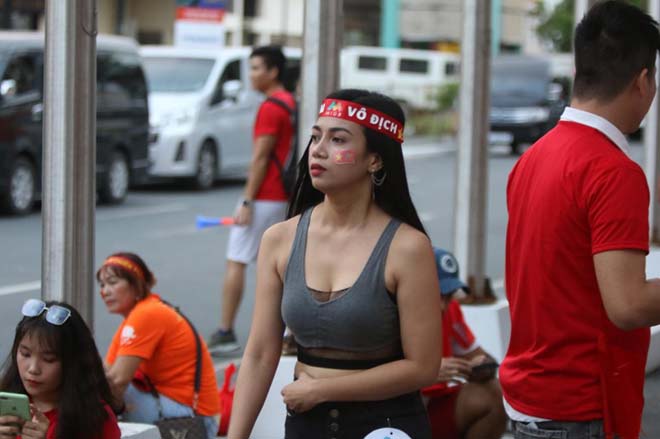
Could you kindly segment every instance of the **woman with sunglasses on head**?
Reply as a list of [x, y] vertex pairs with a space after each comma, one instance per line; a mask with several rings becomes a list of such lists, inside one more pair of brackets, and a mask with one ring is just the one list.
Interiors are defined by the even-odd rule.
[[122, 315], [124, 319], [114, 336], [106, 356], [107, 375], [114, 395], [126, 404], [122, 419], [131, 422], [153, 423], [161, 419], [198, 415], [203, 417], [208, 437], [215, 438], [218, 427], [216, 416], [219, 412], [218, 390], [212, 360], [205, 343], [197, 334], [201, 351], [201, 385], [197, 395], [194, 388], [197, 360], [196, 334], [187, 319], [174, 308], [151, 291], [156, 281], [154, 276], [145, 263], [138, 255], [131, 253], [115, 253], [106, 259], [96, 275], [100, 288], [100, 294], [109, 312]]
[[409, 195], [401, 146], [404, 118], [400, 105], [384, 95], [361, 90], [342, 90], [329, 95], [323, 103], [308, 146], [299, 164], [299, 175], [289, 211], [289, 220], [271, 227], [263, 236], [258, 258], [255, 308], [250, 336], [240, 367], [228, 439], [248, 438], [268, 392], [280, 355], [285, 323], [299, 345], [294, 381], [281, 390], [286, 407], [285, 438], [351, 438], [380, 437], [430, 439], [430, 426], [418, 390], [434, 382], [440, 361], [441, 308], [433, 250]]
[[96, 345], [89, 329], [78, 312], [68, 304], [57, 302], [46, 302], [36, 299], [29, 299], [22, 307], [23, 318], [17, 325], [12, 349], [0, 379], [0, 391], [24, 394], [29, 397], [32, 419], [26, 421], [14, 416], [0, 416], [0, 437], [18, 437], [24, 439], [120, 439], [120, 432], [112, 407], [113, 399]]

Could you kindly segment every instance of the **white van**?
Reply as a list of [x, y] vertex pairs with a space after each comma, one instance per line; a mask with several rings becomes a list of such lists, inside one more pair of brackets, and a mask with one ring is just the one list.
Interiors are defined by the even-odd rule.
[[[191, 178], [197, 188], [204, 189], [211, 187], [218, 176], [245, 175], [251, 158], [253, 125], [257, 109], [264, 96], [253, 90], [248, 77], [248, 60], [252, 49], [248, 47], [209, 49], [194, 49], [171, 46], [143, 46], [139, 52], [142, 56], [149, 89], [150, 120], [152, 128], [152, 142], [150, 148], [151, 167], [148, 174], [153, 177], [180, 177]], [[288, 60], [285, 85], [292, 90], [299, 76], [301, 51], [287, 48], [284, 52]]]
[[450, 83], [456, 83], [460, 80], [459, 76], [460, 58], [458, 54], [435, 51], [358, 46], [345, 47], [341, 52], [341, 73], [340, 82], [342, 88], [362, 88], [376, 91], [386, 94], [399, 102], [406, 107], [422, 109], [434, 109], [436, 105], [435, 98], [441, 86]]

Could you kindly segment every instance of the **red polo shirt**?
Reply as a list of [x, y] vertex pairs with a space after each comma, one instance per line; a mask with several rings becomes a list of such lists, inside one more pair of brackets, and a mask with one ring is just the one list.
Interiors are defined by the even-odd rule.
[[593, 255], [604, 251], [630, 249], [648, 252], [648, 218], [649, 192], [643, 171], [603, 134], [591, 127], [573, 122], [562, 121], [523, 155], [510, 174], [507, 191], [507, 201], [509, 217], [506, 250], [506, 287], [512, 322], [510, 346], [500, 369], [500, 378], [505, 399], [516, 410], [530, 416], [567, 421], [578, 421], [605, 418], [612, 390], [624, 393], [627, 415], [635, 422], [643, 405], [644, 365], [648, 348], [649, 329], [622, 331], [612, 324], [605, 313], [595, 273]]
[[[273, 102], [266, 100], [261, 104], [256, 117], [253, 136], [254, 140], [261, 136], [276, 136], [276, 143], [274, 149], [275, 155], [283, 166], [291, 148], [291, 140], [294, 133], [290, 113], [281, 106]], [[260, 200], [281, 201], [287, 201], [288, 197], [286, 193], [280, 176], [280, 172], [274, 160], [270, 160], [265, 177], [254, 199]], [[282, 90], [272, 94], [272, 98], [278, 99], [288, 105], [295, 111], [296, 103], [290, 92]]]

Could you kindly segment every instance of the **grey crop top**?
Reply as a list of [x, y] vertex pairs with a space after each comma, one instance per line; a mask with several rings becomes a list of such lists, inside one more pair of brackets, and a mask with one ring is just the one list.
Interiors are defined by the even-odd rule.
[[[307, 285], [305, 277], [305, 258], [308, 228], [313, 207], [301, 214], [285, 275], [281, 309], [283, 320], [294, 336], [298, 346], [298, 360], [311, 365], [346, 369], [365, 368], [402, 358], [399, 317], [395, 298], [386, 290], [384, 267], [391, 242], [400, 224], [398, 220], [392, 219], [385, 228], [356, 282], [340, 296], [326, 301], [319, 301]], [[325, 355], [334, 352], [350, 355], [346, 356]]]

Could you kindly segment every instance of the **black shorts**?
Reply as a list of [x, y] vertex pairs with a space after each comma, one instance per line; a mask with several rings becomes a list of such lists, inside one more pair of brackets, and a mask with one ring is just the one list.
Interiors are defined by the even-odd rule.
[[295, 413], [288, 411], [285, 426], [285, 439], [362, 439], [373, 431], [383, 428], [395, 428], [404, 432], [413, 439], [431, 439], [431, 432], [429, 420], [419, 392], [415, 392], [386, 400], [358, 402], [329, 402], [323, 403], [304, 413]]

